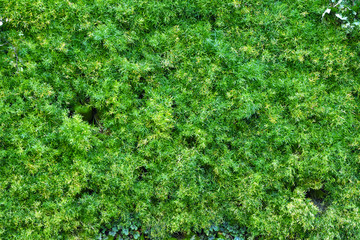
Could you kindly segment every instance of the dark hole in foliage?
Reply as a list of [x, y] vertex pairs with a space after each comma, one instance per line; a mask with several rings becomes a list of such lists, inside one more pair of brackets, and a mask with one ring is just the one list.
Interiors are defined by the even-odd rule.
[[171, 132], [172, 136], [178, 136], [179, 130], [177, 126], [175, 125], [171, 128]]
[[287, 181], [287, 188], [291, 190], [291, 192], [294, 192], [298, 185], [297, 186], [296, 181], [295, 179], [292, 183], [291, 179], [290, 181]]
[[256, 112], [251, 115], [251, 116], [244, 118], [244, 120], [247, 124], [251, 124], [254, 123], [255, 120], [259, 118], [259, 114]]
[[68, 115], [69, 119], [70, 118], [73, 116], [75, 112], [74, 111], [70, 109]]
[[178, 107], [177, 106], [177, 105], [175, 101], [176, 100], [172, 100], [172, 105], [171, 106], [173, 109]]
[[355, 89], [352, 90], [352, 94], [355, 98], [359, 98], [359, 91], [355, 90]]
[[[351, 153], [359, 153], [360, 152], [360, 148], [355, 146], [350, 146], [350, 148], [349, 148], [351, 151]], [[359, 128], [354, 126], [352, 126], [357, 129]]]
[[81, 191], [82, 196], [83, 195], [91, 195], [95, 192], [94, 191], [93, 189], [85, 188]]
[[74, 113], [76, 113], [82, 116], [83, 121], [85, 121], [92, 125], [99, 126], [99, 120], [98, 113], [98, 109], [94, 107], [85, 105], [79, 105], [74, 108], [71, 108], [69, 112], [69, 117], [73, 117]]
[[296, 155], [301, 155], [302, 153], [302, 148], [297, 144], [293, 144], [289, 147], [291, 147], [291, 152]]
[[196, 143], [196, 139], [195, 136], [191, 135], [192, 136], [184, 136], [184, 140], [186, 145], [187, 145], [187, 147], [191, 148], [195, 147]]
[[249, 159], [248, 164], [249, 167], [254, 170], [258, 167], [255, 165], [253, 160]]
[[89, 104], [90, 102], [90, 97], [88, 96], [84, 96], [84, 94], [77, 94], [77, 99], [79, 99], [79, 101], [82, 105]]
[[146, 175], [148, 172], [147, 168], [145, 166], [141, 166], [141, 167], [137, 169], [138, 179], [139, 181], [143, 180], [143, 179]]
[[187, 234], [182, 232], [175, 232], [177, 233], [173, 233], [171, 237], [179, 240], [186, 239], [187, 238]]
[[140, 77], [138, 82], [134, 83], [131, 84], [132, 88], [133, 88], [133, 92], [135, 96], [134, 97], [138, 100], [142, 100], [145, 96], [146, 91], [145, 90], [146, 82], [144, 78], [142, 77]]
[[82, 113], [83, 120], [88, 122], [89, 124], [93, 125], [98, 126], [99, 121], [98, 116], [98, 110], [96, 108], [92, 107], [89, 112], [90, 113], [88, 113], [84, 115]]
[[162, 68], [163, 75], [164, 77], [171, 76], [173, 71], [177, 68], [174, 66], [169, 66], [165, 68]]
[[326, 210], [327, 206], [325, 202], [324, 201], [328, 194], [328, 192], [323, 189], [309, 189], [306, 193], [305, 197], [311, 199], [315, 206], [317, 206], [320, 211], [323, 212]]
[[228, 149], [228, 150], [232, 151], [233, 149], [232, 142], [227, 142], [225, 143]]
[[80, 193], [76, 194], [75, 198], [81, 198], [83, 196], [89, 196], [93, 195], [94, 191], [94, 190], [87, 188], [85, 188], [81, 190]]
[[265, 191], [267, 195], [267, 196], [276, 197], [280, 195], [278, 190], [276, 189], [266, 189]]
[[92, 113], [91, 118], [89, 122], [91, 124], [98, 126], [99, 122], [98, 115], [98, 111], [97, 109], [93, 107], [92, 109]]
[[212, 13], [209, 17], [209, 21], [212, 27], [213, 30], [214, 28], [214, 27], [216, 20], [216, 16], [213, 14]]
[[145, 95], [145, 91], [146, 90], [142, 89], [141, 90], [137, 92], [137, 98], [141, 100], [142, 99], [143, 99]]
[[157, 197], [153, 196], [150, 197], [150, 201], [153, 205], [157, 205], [160, 201]]
[[213, 171], [213, 167], [211, 165], [207, 164], [202, 164], [204, 165], [200, 166], [200, 168], [203, 172], [205, 175], [210, 175]]

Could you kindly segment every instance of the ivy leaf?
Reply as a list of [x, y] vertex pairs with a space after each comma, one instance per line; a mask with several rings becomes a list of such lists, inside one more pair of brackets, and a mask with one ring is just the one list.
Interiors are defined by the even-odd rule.
[[123, 234], [127, 236], [129, 234], [129, 230], [126, 228], [125, 227], [122, 231]]
[[137, 231], [136, 231], [133, 236], [135, 238], [133, 239], [138, 239], [140, 237], [140, 233]]

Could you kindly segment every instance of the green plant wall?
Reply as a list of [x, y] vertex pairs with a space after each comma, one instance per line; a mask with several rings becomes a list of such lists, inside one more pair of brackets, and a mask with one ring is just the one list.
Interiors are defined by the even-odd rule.
[[152, 238], [165, 239], [176, 233], [190, 234], [227, 222], [242, 229], [248, 239], [360, 239], [360, 167], [360, 122], [359, 31], [345, 32], [340, 25], [322, 22], [322, 14], [329, 5], [329, 1], [271, 0], [234, 1], [206, 0], [85, 0], [0, 0], [0, 176], [0, 239], [94, 239], [105, 229], [111, 230], [116, 221], [136, 216], [140, 230]]

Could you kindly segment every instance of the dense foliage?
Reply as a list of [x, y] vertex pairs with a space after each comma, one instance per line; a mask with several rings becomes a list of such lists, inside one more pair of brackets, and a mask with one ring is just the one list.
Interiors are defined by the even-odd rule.
[[335, 21], [340, 22], [342, 27], [349, 33], [350, 33], [355, 30], [358, 31], [360, 26], [360, 21], [358, 17], [358, 16], [360, 12], [360, 1], [358, 0], [338, 0], [340, 1], [331, 0], [330, 6], [324, 12], [322, 16], [324, 18], [329, 13], [333, 22], [335, 18]]
[[359, 39], [358, 31], [346, 32], [339, 25], [323, 23], [322, 15], [330, 3], [324, 0], [111, 0], [0, 0], [0, 182], [0, 239], [92, 239], [105, 232], [109, 237], [120, 218], [126, 220], [116, 231], [133, 226], [125, 219], [132, 219], [138, 223], [132, 230], [152, 238], [164, 239], [177, 234], [205, 233], [222, 224], [234, 226], [250, 239], [360, 239], [360, 139], [359, 130], [360, 122]]

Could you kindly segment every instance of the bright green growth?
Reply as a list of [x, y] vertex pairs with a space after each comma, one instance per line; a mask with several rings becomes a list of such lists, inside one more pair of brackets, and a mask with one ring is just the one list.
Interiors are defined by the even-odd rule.
[[[357, 239], [360, 234], [360, 136], [360, 51], [359, 32], [355, 29], [350, 33], [341, 27], [341, 23], [331, 24], [321, 16], [331, 3], [326, 0], [126, 0], [0, 0], [1, 23], [0, 30], [0, 239], [87, 239], [114, 234], [113, 227], [119, 225], [131, 230], [131, 222], [136, 220], [138, 225], [133, 234], [159, 239], [207, 232], [217, 238], [224, 233], [230, 238], [243, 237], [253, 239]], [[210, 228], [229, 223], [237, 234]]]

